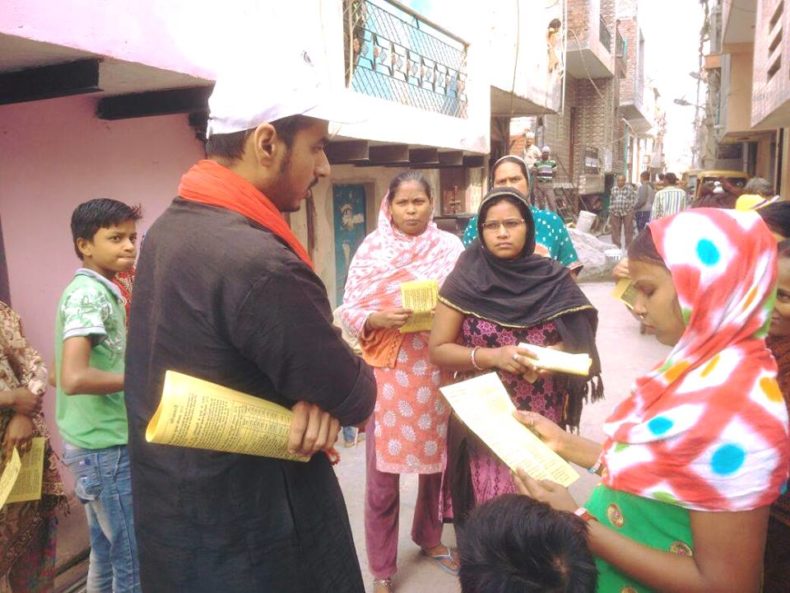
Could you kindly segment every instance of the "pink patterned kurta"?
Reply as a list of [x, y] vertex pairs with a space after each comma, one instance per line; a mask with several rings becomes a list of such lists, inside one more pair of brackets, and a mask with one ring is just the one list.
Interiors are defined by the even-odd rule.
[[378, 396], [375, 408], [375, 432], [377, 447], [377, 470], [390, 473], [438, 473], [444, 470], [446, 458], [446, 438], [449, 409], [438, 391], [441, 379], [441, 370], [427, 361], [428, 343], [428, 332], [420, 332], [407, 335], [403, 342], [394, 368], [376, 368], [375, 372], [378, 388]]
[[[377, 404], [374, 412], [376, 441], [376, 469], [389, 473], [438, 473], [444, 470], [446, 456], [446, 434], [449, 411], [438, 389], [440, 382], [440, 370], [429, 362], [428, 345], [429, 331], [405, 335], [393, 367], [375, 367], [378, 389]], [[464, 248], [458, 236], [439, 230], [432, 221], [420, 236], [408, 236], [392, 225], [388, 199], [382, 201], [376, 231], [367, 236], [355, 255], [350, 267], [343, 304], [338, 312], [345, 328], [352, 336], [361, 337], [368, 316], [377, 311], [401, 307], [400, 284], [404, 281], [434, 279], [441, 285]]]

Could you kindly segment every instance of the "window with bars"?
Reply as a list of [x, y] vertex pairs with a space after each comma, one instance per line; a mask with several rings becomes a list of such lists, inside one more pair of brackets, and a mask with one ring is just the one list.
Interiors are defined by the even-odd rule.
[[468, 44], [417, 15], [385, 0], [344, 0], [344, 29], [346, 80], [348, 86], [359, 93], [404, 104], [425, 110], [461, 118], [467, 118], [467, 60]]

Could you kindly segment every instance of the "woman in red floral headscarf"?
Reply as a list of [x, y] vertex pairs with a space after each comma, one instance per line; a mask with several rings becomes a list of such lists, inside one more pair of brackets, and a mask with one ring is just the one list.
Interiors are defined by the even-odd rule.
[[601, 470], [603, 479], [584, 508], [579, 508], [565, 489], [550, 482], [536, 482], [520, 471], [521, 490], [559, 509], [574, 512], [589, 519], [589, 542], [600, 569], [598, 591], [757, 593], [760, 589], [769, 508], [786, 486], [788, 474], [788, 415], [776, 378], [776, 364], [764, 342], [775, 298], [776, 246], [773, 237], [757, 213], [715, 209], [696, 209], [655, 221], [637, 237], [629, 250], [629, 270], [639, 292], [634, 310], [662, 343], [674, 346], [667, 359], [636, 381], [630, 396], [615, 409], [603, 428], [608, 437], [603, 446], [567, 433], [537, 414], [527, 413], [520, 418], [566, 459]]

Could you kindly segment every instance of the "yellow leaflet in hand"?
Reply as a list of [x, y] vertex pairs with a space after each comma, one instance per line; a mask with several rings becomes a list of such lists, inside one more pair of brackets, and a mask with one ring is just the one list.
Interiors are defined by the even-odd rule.
[[402, 307], [413, 311], [412, 317], [400, 328], [400, 333], [411, 333], [431, 330], [433, 318], [433, 312], [436, 306], [438, 298], [438, 282], [434, 280], [418, 280], [405, 282], [400, 285], [401, 293]]
[[154, 443], [306, 462], [310, 458], [289, 453], [287, 449], [288, 438], [293, 414], [289, 409], [269, 401], [180, 373], [167, 370], [160, 405], [146, 428], [146, 441]]

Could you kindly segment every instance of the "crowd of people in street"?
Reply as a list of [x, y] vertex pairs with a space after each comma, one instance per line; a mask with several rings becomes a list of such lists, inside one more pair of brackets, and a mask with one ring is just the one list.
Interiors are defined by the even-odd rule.
[[[616, 273], [631, 280], [637, 295], [632, 312], [658, 341], [672, 348], [664, 361], [643, 372], [603, 426], [604, 443], [577, 435], [584, 404], [605, 396], [596, 338], [599, 315], [575, 280], [581, 264], [562, 220], [551, 209], [556, 165], [547, 146], [527, 159], [508, 155], [494, 162], [487, 191], [462, 240], [434, 224], [435, 199], [427, 180], [415, 170], [397, 174], [382, 199], [376, 228], [354, 254], [337, 319], [362, 351], [357, 355], [334, 324], [330, 301], [307, 251], [281, 215], [298, 210], [317, 182], [329, 175], [327, 124], [343, 111], [316, 85], [310, 61], [282, 58], [270, 75], [219, 78], [210, 100], [206, 156], [183, 174], [173, 203], [149, 228], [139, 259], [136, 248], [140, 209], [112, 199], [91, 199], [75, 207], [70, 223], [79, 266], [57, 305], [53, 377], [24, 338], [18, 315], [0, 303], [0, 431], [4, 464], [15, 447], [25, 453], [34, 436], [48, 438], [40, 407], [49, 380], [56, 386], [56, 421], [65, 445], [62, 458], [87, 517], [91, 547], [87, 593], [290, 593], [362, 593], [365, 589], [345, 503], [331, 463], [341, 426], [365, 428], [364, 534], [374, 593], [395, 592], [401, 474], [419, 475], [411, 539], [435, 568], [458, 576], [463, 593], [556, 592], [784, 592], [790, 575], [790, 506], [788, 502], [790, 361], [790, 204], [763, 199], [735, 208], [723, 201], [692, 204], [671, 172], [656, 193], [646, 176], [637, 190], [618, 177], [610, 200], [614, 242], [629, 254]], [[146, 427], [158, 407], [166, 370], [180, 371], [291, 408], [288, 450], [310, 459], [303, 462], [155, 444], [146, 441]], [[510, 469], [452, 413], [439, 387], [492, 372], [501, 378], [521, 423], [557, 454], [601, 478], [589, 500], [580, 505], [563, 486]], [[54, 453], [47, 443], [42, 499], [2, 508], [0, 574], [12, 593], [53, 591], [55, 513], [66, 503]], [[401, 284], [414, 280], [435, 280], [440, 289], [430, 331], [400, 332], [414, 313], [401, 302]], [[591, 356], [589, 375], [580, 377], [539, 368], [531, 345]], [[458, 550], [441, 541], [444, 522], [455, 524]], [[134, 285], [126, 298], [117, 282], [134, 269]], [[546, 201], [532, 205], [530, 187]]]

